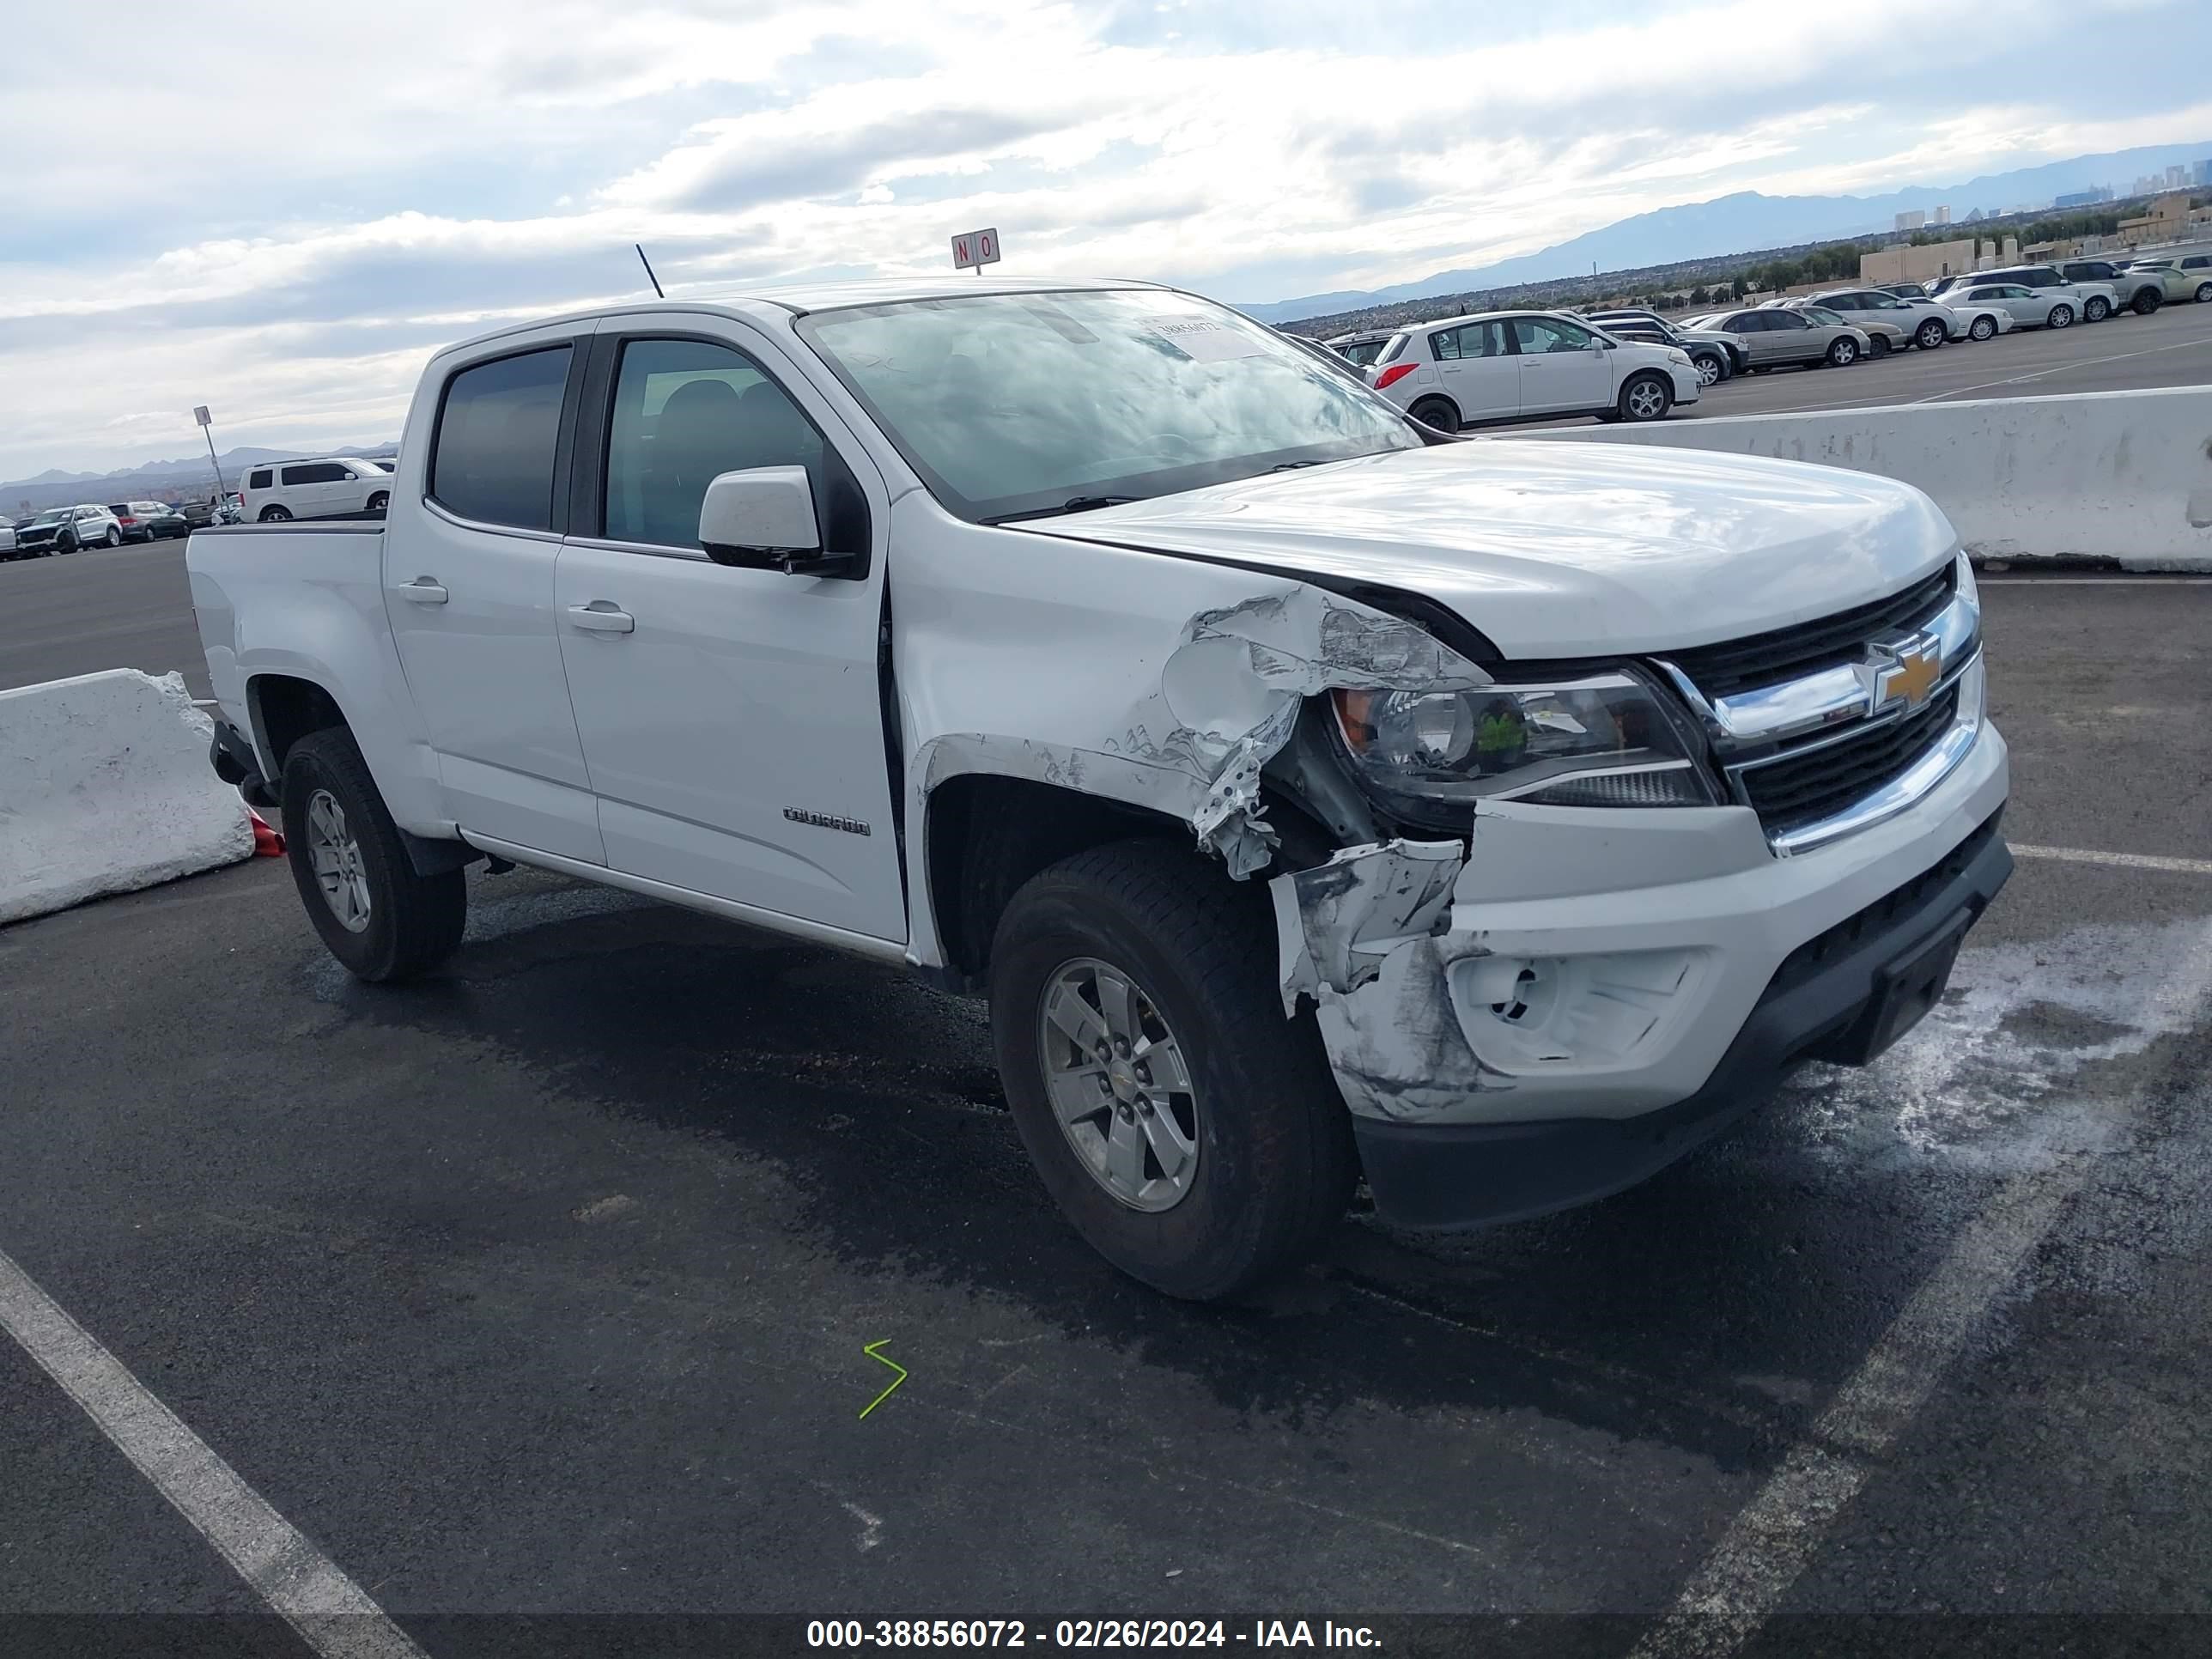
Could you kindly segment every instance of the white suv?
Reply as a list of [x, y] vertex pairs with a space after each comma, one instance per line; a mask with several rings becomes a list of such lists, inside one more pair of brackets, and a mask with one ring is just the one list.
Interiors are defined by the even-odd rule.
[[1662, 419], [1674, 405], [1697, 402], [1703, 386], [1690, 354], [1676, 347], [1623, 341], [1576, 319], [1553, 313], [1510, 312], [1461, 317], [1421, 325], [1395, 337], [1370, 370], [1375, 388], [1425, 425], [1449, 434], [1473, 424], [1577, 415], [1639, 422]]
[[393, 476], [370, 461], [354, 458], [319, 458], [255, 467], [248, 471], [241, 492], [246, 520], [264, 522], [335, 517], [382, 511], [389, 501]]

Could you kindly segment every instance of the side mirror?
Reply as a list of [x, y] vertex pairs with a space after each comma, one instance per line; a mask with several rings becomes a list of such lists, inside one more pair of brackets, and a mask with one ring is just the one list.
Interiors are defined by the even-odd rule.
[[1613, 343], [1605, 336], [1593, 335], [1587, 349], [1597, 351], [1611, 349]]
[[796, 465], [733, 471], [716, 476], [708, 485], [700, 508], [699, 542], [711, 560], [723, 566], [777, 569], [789, 574], [823, 576], [842, 574], [853, 562], [851, 555], [823, 554], [812, 488], [805, 468]]

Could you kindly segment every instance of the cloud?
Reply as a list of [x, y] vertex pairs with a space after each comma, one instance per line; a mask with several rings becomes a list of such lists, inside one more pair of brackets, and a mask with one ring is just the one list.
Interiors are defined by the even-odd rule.
[[[7, 161], [0, 177], [0, 385], [37, 385], [39, 398], [0, 399], [0, 477], [116, 465], [145, 453], [150, 411], [206, 401], [258, 441], [319, 442], [390, 434], [431, 348], [503, 321], [638, 294], [637, 240], [678, 296], [801, 271], [936, 272], [952, 231], [999, 225], [1012, 272], [1153, 276], [1237, 300], [1385, 284], [1523, 252], [1632, 214], [1751, 188], [1784, 193], [1886, 189], [2081, 153], [2212, 134], [2198, 64], [2212, 58], [2212, 14], [2186, 0], [1991, 0], [1937, 52], [1865, 52], [1862, 40], [1912, 40], [1929, 22], [1923, 0], [1862, 0], [1848, 39], [1822, 13], [1748, 0], [1667, 0], [1629, 12], [1607, 0], [1558, 0], [1469, 23], [1464, 8], [1417, 0], [1379, 12], [1328, 0], [1283, 0], [1266, 9], [1202, 0], [385, 0], [370, 27], [343, 27], [276, 0], [110, 0], [104, 29], [164, 70], [88, 120], [76, 104], [83, 27], [66, 9], [19, 7], [10, 15]], [[1756, 64], [1740, 63], [1730, 42], [1756, 39]]]

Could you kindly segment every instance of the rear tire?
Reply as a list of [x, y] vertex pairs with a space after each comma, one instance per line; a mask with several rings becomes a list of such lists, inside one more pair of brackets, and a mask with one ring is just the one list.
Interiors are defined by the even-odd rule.
[[1457, 434], [1461, 422], [1456, 408], [1446, 399], [1431, 398], [1417, 404], [1408, 411], [1413, 418], [1438, 431], [1448, 434]]
[[2053, 307], [2047, 317], [2047, 326], [2054, 331], [2071, 326], [2075, 320], [2075, 313], [2071, 305], [2059, 304]]
[[282, 505], [272, 505], [264, 508], [258, 515], [258, 521], [264, 523], [289, 521], [293, 515]]
[[[1333, 1083], [1311, 1016], [1286, 1021], [1273, 972], [1278, 945], [1264, 888], [1235, 884], [1192, 851], [1161, 842], [1129, 842], [1091, 849], [1048, 868], [1018, 891], [1000, 922], [991, 955], [991, 1008], [998, 1063], [1018, 1132], [1044, 1186], [1079, 1233], [1115, 1268], [1170, 1296], [1206, 1302], [1234, 1296], [1295, 1265], [1310, 1253], [1348, 1206], [1357, 1166], [1348, 1114]], [[1088, 1047], [1046, 1015], [1048, 1000], [1105, 1035], [1104, 996], [1076, 1006], [1055, 988], [1101, 966], [1127, 982], [1148, 1042], [1164, 1030], [1189, 1087], [1176, 1091], [1149, 1070], [1139, 1086], [1109, 1075], [1095, 1115], [1056, 1110], [1052, 1091], [1078, 1110], [1089, 1078], [1073, 1072]], [[1167, 1163], [1149, 1149], [1154, 1130], [1125, 1115], [1120, 1091], [1127, 1085], [1152, 1090], [1152, 1114], [1170, 1113], [1195, 1150], [1180, 1191], [1158, 1202]], [[1097, 1133], [1138, 1133], [1139, 1202], [1124, 1199], [1077, 1147]], [[1109, 1048], [1123, 1073], [1139, 1056]]]
[[1994, 319], [1986, 316], [1976, 317], [1970, 325], [1968, 331], [1970, 338], [1977, 342], [1985, 342], [1995, 336], [1996, 328]]
[[[308, 917], [331, 954], [354, 975], [370, 983], [389, 982], [417, 975], [449, 956], [460, 941], [467, 915], [465, 878], [460, 868], [427, 877], [416, 873], [398, 830], [349, 731], [333, 727], [314, 732], [293, 744], [283, 767], [283, 812], [287, 857]], [[365, 909], [332, 895], [337, 885], [365, 897]], [[331, 807], [341, 837], [333, 865]]]
[[1930, 317], [1917, 326], [1913, 337], [1917, 346], [1924, 350], [1933, 350], [1946, 343], [1948, 330], [1942, 320]]
[[367, 510], [373, 513], [380, 513], [387, 510], [390, 498], [388, 492], [379, 492], [371, 495], [367, 501]]
[[1628, 423], [1646, 423], [1665, 418], [1674, 404], [1673, 387], [1663, 376], [1645, 372], [1633, 376], [1622, 386], [1614, 411], [1619, 419]]
[[[2146, 317], [2155, 313], [2162, 306], [2164, 295], [2161, 290], [2147, 289], [2136, 295], [2130, 307], [2139, 316]], [[2200, 291], [2199, 299], [2203, 297]]]

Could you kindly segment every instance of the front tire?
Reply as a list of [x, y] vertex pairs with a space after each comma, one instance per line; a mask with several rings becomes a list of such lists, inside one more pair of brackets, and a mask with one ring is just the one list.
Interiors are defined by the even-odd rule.
[[355, 976], [374, 984], [401, 980], [420, 973], [447, 957], [460, 941], [467, 911], [465, 878], [460, 868], [427, 877], [416, 873], [396, 826], [349, 731], [328, 727], [298, 740], [285, 758], [283, 793], [286, 854], [308, 917], [331, 954]]
[[1347, 1111], [1334, 1087], [1310, 1016], [1286, 1022], [1273, 970], [1278, 947], [1264, 889], [1235, 884], [1194, 853], [1162, 842], [1130, 842], [1095, 848], [1052, 866], [1019, 890], [1000, 921], [991, 956], [992, 1015], [998, 1064], [1019, 1133], [1043, 1184], [1081, 1237], [1117, 1269], [1170, 1296], [1208, 1302], [1242, 1293], [1304, 1259], [1347, 1207], [1357, 1166]]
[[2109, 316], [2112, 307], [2101, 296], [2092, 296], [2085, 301], [2082, 314], [2084, 321], [2093, 324], [2100, 322]]
[[258, 515], [258, 522], [267, 523], [289, 521], [293, 516], [287, 508], [280, 505], [272, 505], [264, 508]]
[[2073, 309], [2069, 305], [2059, 304], [2052, 307], [2047, 317], [2047, 326], [2056, 331], [2071, 326], [2075, 319]]
[[1415, 404], [1409, 411], [1412, 418], [1438, 431], [1447, 434], [1457, 434], [1461, 424], [1456, 408], [1448, 401], [1439, 398], [1430, 398]]
[[1725, 366], [1717, 356], [1708, 354], [1700, 354], [1693, 361], [1701, 388], [1709, 388], [1721, 382], [1726, 376]]
[[1993, 319], [1986, 316], [1976, 317], [1968, 330], [1969, 337], [1977, 342], [1985, 342], [1994, 337], [1996, 331], [1996, 326]]
[[1620, 421], [1633, 423], [1644, 423], [1665, 418], [1674, 403], [1672, 386], [1658, 374], [1643, 374], [1632, 377], [1621, 389], [1614, 412]]
[[1948, 335], [1947, 327], [1942, 320], [1932, 317], [1926, 319], [1915, 329], [1914, 340], [1917, 346], [1924, 350], [1932, 350], [1944, 344]]
[[1876, 333], [1871, 335], [1868, 356], [1870, 360], [1881, 360], [1890, 355], [1892, 348], [1887, 335]]
[[1832, 342], [1826, 355], [1825, 362], [1830, 366], [1845, 367], [1857, 361], [1859, 354], [1856, 342], [1844, 337]]

